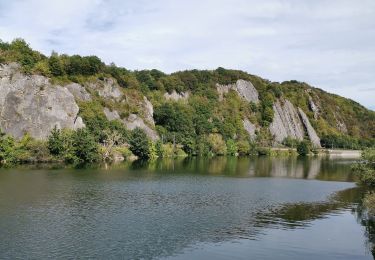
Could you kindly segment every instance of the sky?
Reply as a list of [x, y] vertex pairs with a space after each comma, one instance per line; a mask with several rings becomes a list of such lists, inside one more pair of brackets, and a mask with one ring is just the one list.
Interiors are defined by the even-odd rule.
[[220, 67], [231, 69], [240, 69], [273, 81], [297, 80], [339, 95], [350, 98], [375, 111], [375, 0], [186, 0], [0, 0], [0, 39], [7, 41], [20, 37], [26, 40], [31, 47], [48, 55], [54, 50], [59, 53], [89, 55], [96, 55], [107, 63], [113, 62], [117, 65], [134, 70], [155, 68], [168, 73], [180, 70], [193, 69], [213, 69]]

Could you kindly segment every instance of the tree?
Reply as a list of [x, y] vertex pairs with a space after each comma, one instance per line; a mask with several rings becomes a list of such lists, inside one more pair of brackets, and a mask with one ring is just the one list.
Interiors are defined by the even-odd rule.
[[93, 137], [86, 128], [82, 128], [73, 133], [73, 140], [74, 154], [78, 163], [91, 163], [95, 162], [99, 160], [99, 156], [98, 145]]
[[237, 145], [235, 141], [232, 139], [228, 139], [226, 143], [227, 149], [227, 154], [230, 155], [236, 155], [238, 151]]
[[47, 146], [49, 150], [52, 155], [58, 156], [63, 154], [65, 149], [64, 144], [64, 140], [60, 129], [57, 129], [56, 125], [52, 130], [48, 138]]
[[130, 149], [134, 155], [138, 156], [141, 159], [147, 159], [150, 157], [149, 140], [149, 139], [144, 131], [140, 128], [135, 128], [132, 132], [130, 136], [129, 145], [130, 143]]
[[365, 185], [375, 187], [375, 149], [373, 148], [371, 149], [367, 149], [363, 151], [361, 157], [362, 161], [353, 166], [353, 169], [358, 175], [361, 183]]
[[227, 150], [226, 144], [221, 135], [219, 134], [209, 134], [207, 140], [209, 144], [211, 152], [214, 154], [219, 155], [225, 155]]
[[301, 141], [297, 146], [297, 151], [299, 155], [304, 156], [308, 155], [310, 152], [310, 147], [311, 147], [309, 142], [305, 140]]
[[50, 73], [54, 76], [60, 76], [64, 75], [64, 71], [61, 60], [56, 52], [52, 52], [52, 53], [48, 61]]

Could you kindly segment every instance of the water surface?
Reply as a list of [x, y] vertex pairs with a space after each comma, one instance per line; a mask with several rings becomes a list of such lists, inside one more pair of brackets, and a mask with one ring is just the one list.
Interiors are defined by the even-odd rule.
[[151, 163], [130, 163], [108, 167], [79, 169], [66, 168], [22, 167], [11, 169], [0, 169], [0, 259], [91, 258], [106, 259], [262, 259], [372, 259], [371, 249], [374, 238], [374, 224], [366, 219], [361, 200], [365, 191], [354, 184], [354, 177], [349, 170], [351, 161], [343, 160], [280, 158], [235, 158], [218, 157], [208, 159], [198, 158], [175, 160], [164, 160]]

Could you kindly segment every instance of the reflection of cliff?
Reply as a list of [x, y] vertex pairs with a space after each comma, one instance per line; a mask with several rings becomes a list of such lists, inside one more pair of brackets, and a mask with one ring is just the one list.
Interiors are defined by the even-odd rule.
[[322, 165], [322, 159], [318, 157], [316, 158], [305, 159], [291, 158], [259, 158], [255, 159], [249, 163], [248, 168], [248, 175], [258, 177], [278, 177], [301, 178], [316, 179], [320, 172]]

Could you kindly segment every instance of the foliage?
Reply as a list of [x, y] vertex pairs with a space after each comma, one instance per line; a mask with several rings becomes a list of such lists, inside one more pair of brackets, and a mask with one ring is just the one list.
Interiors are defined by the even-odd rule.
[[[354, 101], [330, 94], [301, 82], [293, 80], [280, 83], [272, 82], [239, 70], [231, 70], [219, 67], [215, 70], [188, 70], [167, 74], [155, 69], [134, 71], [119, 67], [112, 63], [107, 65], [95, 56], [66, 55], [54, 52], [48, 57], [34, 50], [23, 39], [16, 39], [10, 43], [0, 41], [0, 63], [18, 62], [25, 73], [40, 74], [51, 78], [52, 82], [63, 84], [73, 82], [84, 84], [90, 81], [111, 77], [117, 81], [126, 97], [122, 102], [110, 101], [92, 93], [92, 102], [79, 102], [79, 114], [86, 124], [87, 134], [93, 138], [96, 144], [102, 147], [107, 155], [112, 153], [108, 150], [119, 149], [138, 135], [128, 131], [121, 121], [108, 121], [103, 111], [104, 107], [117, 110], [123, 119], [132, 113], [144, 118], [142, 103], [144, 95], [153, 103], [154, 109], [155, 128], [163, 140], [155, 143], [142, 141], [138, 146], [133, 142], [133, 149], [143, 158], [162, 156], [172, 153], [168, 150], [172, 144], [173, 155], [184, 152], [190, 155], [237, 154], [246, 155], [257, 151], [260, 154], [270, 154], [266, 148], [255, 149], [255, 147], [269, 147], [275, 144], [269, 128], [274, 116], [273, 103], [278, 100], [288, 99], [295, 106], [303, 109], [320, 137], [322, 146], [327, 148], [362, 149], [366, 147], [375, 147], [375, 114]], [[74, 142], [75, 133], [54, 129], [47, 143], [48, 152], [59, 160], [76, 161], [78, 157]], [[219, 100], [216, 84], [233, 84], [239, 79], [250, 80], [259, 93], [260, 103], [247, 103], [233, 89], [224, 95], [223, 100]], [[17, 161], [26, 157], [30, 150], [39, 145], [43, 151], [42, 143], [29, 142], [29, 146], [18, 146], [18, 141], [4, 135], [1, 139], [0, 160]], [[256, 138], [250, 144], [248, 135], [243, 126], [243, 121], [246, 117], [257, 127]], [[162, 95], [173, 92], [189, 92], [189, 99], [176, 101], [166, 100]], [[116, 132], [119, 139], [111, 148], [107, 146], [108, 132]], [[319, 107], [319, 115], [315, 117], [309, 106], [311, 98]], [[282, 142], [285, 146], [294, 148], [298, 144], [297, 140], [287, 138]], [[339, 125], [345, 125], [345, 129], [340, 129]]]
[[363, 151], [361, 157], [362, 161], [357, 163], [353, 166], [353, 170], [358, 174], [360, 182], [365, 185], [375, 187], [375, 149], [371, 148], [373, 149], [367, 149]]
[[227, 149], [227, 154], [230, 155], [236, 155], [238, 151], [237, 145], [235, 141], [236, 140], [230, 139], [228, 139], [226, 143]]
[[364, 204], [365, 206], [368, 210], [369, 215], [374, 216], [375, 216], [375, 194], [374, 192], [370, 192], [366, 194], [364, 200]]
[[73, 143], [73, 148], [74, 154], [78, 163], [91, 163], [99, 161], [99, 154], [98, 145], [93, 135], [86, 129], [78, 129], [78, 130], [74, 132], [72, 138], [73, 140], [72, 145]]
[[297, 146], [297, 153], [302, 156], [305, 156], [309, 154], [311, 149], [311, 143], [309, 141], [305, 140], [301, 141]]
[[226, 143], [225, 142], [220, 134], [209, 134], [207, 138], [208, 144], [209, 144], [211, 153], [218, 155], [225, 155], [227, 151]]
[[141, 159], [148, 159], [153, 155], [151, 154], [150, 153], [150, 141], [146, 134], [143, 130], [139, 128], [135, 128], [131, 133], [129, 142], [130, 148], [133, 154], [137, 156]]

